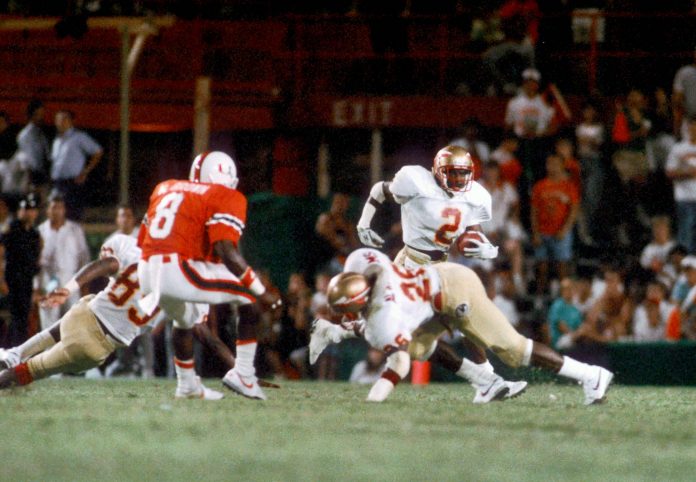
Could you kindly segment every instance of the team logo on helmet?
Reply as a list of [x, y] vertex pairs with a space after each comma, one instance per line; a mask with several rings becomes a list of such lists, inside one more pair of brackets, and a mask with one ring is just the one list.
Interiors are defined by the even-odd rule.
[[236, 165], [233, 159], [225, 153], [220, 151], [203, 152], [197, 156], [192, 163], [189, 176], [189, 180], [193, 182], [220, 184], [230, 188], [236, 188], [238, 182]]
[[470, 154], [466, 149], [458, 146], [448, 146], [438, 151], [435, 157], [432, 170], [433, 174], [440, 185], [446, 191], [451, 193], [468, 191], [471, 187], [473, 180], [474, 164]]
[[328, 302], [332, 309], [338, 313], [356, 313], [362, 310], [368, 303], [371, 289], [367, 279], [364, 275], [352, 272], [347, 272], [334, 276], [329, 283], [327, 292]]

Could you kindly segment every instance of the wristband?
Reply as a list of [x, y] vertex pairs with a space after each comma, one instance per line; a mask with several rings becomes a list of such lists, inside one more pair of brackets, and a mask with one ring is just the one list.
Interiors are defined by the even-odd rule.
[[242, 275], [240, 280], [244, 286], [248, 288], [254, 295], [259, 296], [266, 292], [266, 288], [265, 287], [256, 274], [249, 266]]
[[80, 287], [78, 283], [75, 278], [71, 278], [64, 286], [63, 288], [69, 291], [70, 295], [71, 295], [79, 291]]

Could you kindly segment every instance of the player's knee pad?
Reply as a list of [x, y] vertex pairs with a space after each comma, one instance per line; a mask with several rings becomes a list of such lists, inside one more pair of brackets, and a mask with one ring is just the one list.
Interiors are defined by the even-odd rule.
[[514, 368], [524, 366], [527, 356], [528, 339], [519, 335], [520, 337], [502, 346], [498, 345], [489, 347], [496, 355], [502, 361], [507, 365]]

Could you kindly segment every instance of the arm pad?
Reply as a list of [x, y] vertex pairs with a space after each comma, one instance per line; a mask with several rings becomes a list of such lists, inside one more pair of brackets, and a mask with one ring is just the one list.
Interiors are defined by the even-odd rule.
[[386, 199], [383, 188], [384, 183], [381, 180], [372, 186], [369, 197], [363, 208], [361, 217], [357, 224], [358, 227], [365, 228], [369, 228], [373, 217], [376, 212], [375, 202], [381, 205]]

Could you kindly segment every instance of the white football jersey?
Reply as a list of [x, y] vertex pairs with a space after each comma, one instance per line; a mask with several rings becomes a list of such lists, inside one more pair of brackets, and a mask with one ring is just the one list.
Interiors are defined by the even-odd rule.
[[107, 239], [102, 246], [99, 258], [114, 257], [119, 261], [119, 271], [111, 277], [106, 288], [98, 293], [89, 303], [89, 307], [110, 332], [124, 344], [128, 346], [140, 332], [141, 327], [159, 322], [164, 317], [159, 309], [151, 316], [147, 316], [140, 308], [137, 302], [142, 296], [137, 276], [137, 268], [141, 253], [136, 239], [130, 236], [121, 234], [115, 234]]
[[447, 251], [454, 240], [465, 231], [468, 226], [476, 225], [491, 219], [491, 196], [481, 185], [474, 181], [469, 192], [456, 192], [451, 196], [438, 184], [430, 171], [420, 166], [406, 166], [398, 171], [390, 185], [390, 190], [401, 207], [401, 218], [404, 243], [416, 249], [427, 251], [435, 250]]
[[393, 264], [386, 255], [374, 249], [361, 248], [348, 255], [343, 271], [361, 273], [367, 276], [375, 275], [377, 278], [372, 288], [369, 305], [365, 314], [365, 339], [373, 347], [387, 352], [411, 340], [411, 334], [423, 323], [433, 317], [434, 313], [431, 303], [431, 296], [439, 291], [439, 278], [432, 268], [424, 267], [417, 270], [408, 270]]

